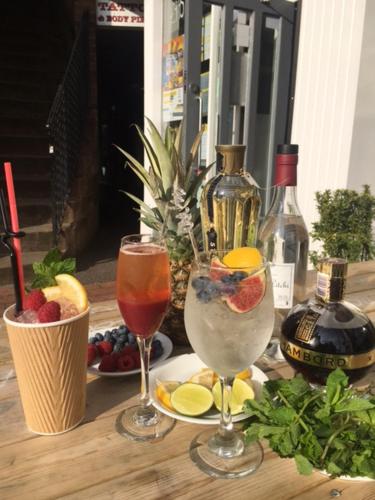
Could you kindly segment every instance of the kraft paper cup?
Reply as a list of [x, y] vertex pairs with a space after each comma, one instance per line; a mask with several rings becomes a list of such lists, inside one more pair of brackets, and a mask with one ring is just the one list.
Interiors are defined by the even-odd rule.
[[10, 306], [4, 313], [3, 317], [6, 325], [16, 372], [26, 423], [30, 431], [37, 434], [52, 435], [63, 433], [73, 429], [83, 420], [85, 412], [86, 393], [87, 345], [88, 338], [89, 308], [84, 312], [72, 318], [52, 323], [25, 324], [14, 321], [14, 306]]

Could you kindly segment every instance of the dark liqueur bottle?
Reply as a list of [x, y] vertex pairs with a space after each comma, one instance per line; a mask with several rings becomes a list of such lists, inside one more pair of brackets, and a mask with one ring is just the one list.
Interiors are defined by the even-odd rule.
[[303, 374], [305, 378], [314, 383], [324, 384], [330, 372], [338, 367], [344, 370], [352, 383], [364, 376], [375, 362], [375, 329], [368, 317], [355, 306], [343, 299], [347, 270], [347, 262], [343, 259], [329, 258], [321, 261], [318, 266], [316, 291], [315, 298], [296, 306], [292, 309], [282, 325], [280, 347], [287, 361], [294, 369]]

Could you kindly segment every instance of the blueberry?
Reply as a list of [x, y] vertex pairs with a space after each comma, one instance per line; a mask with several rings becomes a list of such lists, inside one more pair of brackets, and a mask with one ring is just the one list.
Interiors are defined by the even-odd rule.
[[248, 273], [247, 273], [243, 271], [235, 271], [232, 275], [232, 280], [233, 282], [237, 282], [241, 281], [246, 278], [248, 277]]
[[93, 337], [89, 337], [89, 344], [95, 344], [97, 340], [96, 337], [91, 336]]
[[203, 276], [199, 276], [199, 277], [193, 279], [192, 282], [192, 287], [198, 292], [204, 290], [206, 287], [211, 281], [208, 277]]
[[120, 333], [117, 339], [117, 340], [123, 342], [121, 343], [126, 343], [128, 339], [128, 335], [125, 333], [122, 334]]
[[128, 333], [128, 340], [129, 344], [136, 344], [136, 340], [135, 336], [131, 333]]
[[126, 334], [128, 333], [127, 331], [127, 327], [126, 329], [125, 325], [121, 325], [118, 329], [118, 331], [120, 335]]
[[212, 297], [210, 293], [205, 290], [200, 290], [202, 291], [198, 291], [196, 295], [199, 301], [206, 303], [210, 302], [210, 301]]
[[121, 352], [124, 346], [122, 343], [117, 342], [113, 347], [113, 352]]
[[204, 291], [210, 294], [211, 298], [215, 298], [216, 297], [220, 294], [219, 288], [216, 283], [212, 282], [209, 282], [206, 287]]
[[104, 336], [99, 332], [95, 334], [95, 337], [98, 342], [102, 341], [104, 340]]
[[108, 331], [106, 331], [104, 335], [104, 340], [106, 341], [110, 341], [111, 339], [111, 333]]
[[152, 345], [155, 349], [158, 348], [162, 347], [162, 344], [160, 340], [159, 339], [155, 339], [152, 341]]
[[225, 275], [220, 278], [221, 282], [225, 283], [226, 284], [232, 283], [232, 274], [227, 274]]
[[230, 296], [235, 294], [236, 292], [236, 286], [233, 284], [226, 284], [222, 286], [221, 285], [220, 292], [223, 295]]

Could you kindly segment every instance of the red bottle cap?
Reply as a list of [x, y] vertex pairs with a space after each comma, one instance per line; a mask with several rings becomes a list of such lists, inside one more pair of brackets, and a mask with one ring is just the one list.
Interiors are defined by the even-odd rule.
[[297, 186], [297, 174], [298, 152], [298, 145], [279, 145], [277, 149], [276, 161], [275, 176], [274, 182], [276, 186]]

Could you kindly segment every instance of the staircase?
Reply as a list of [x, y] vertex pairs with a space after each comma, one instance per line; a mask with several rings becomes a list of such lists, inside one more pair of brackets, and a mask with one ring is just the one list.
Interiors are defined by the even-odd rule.
[[[68, 55], [64, 42], [66, 26], [54, 13], [53, 1], [17, 0], [17, 2], [7, 2], [2, 6], [0, 38], [0, 185], [5, 189], [3, 170], [3, 162], [10, 161], [12, 165], [19, 217], [20, 228], [27, 233], [22, 240], [23, 256], [26, 279], [30, 278], [32, 262], [41, 260], [53, 244], [50, 197], [50, 169], [49, 142], [45, 125], [52, 102], [63, 73]], [[11, 283], [12, 278], [9, 259], [3, 246], [0, 244], [0, 286]]]

